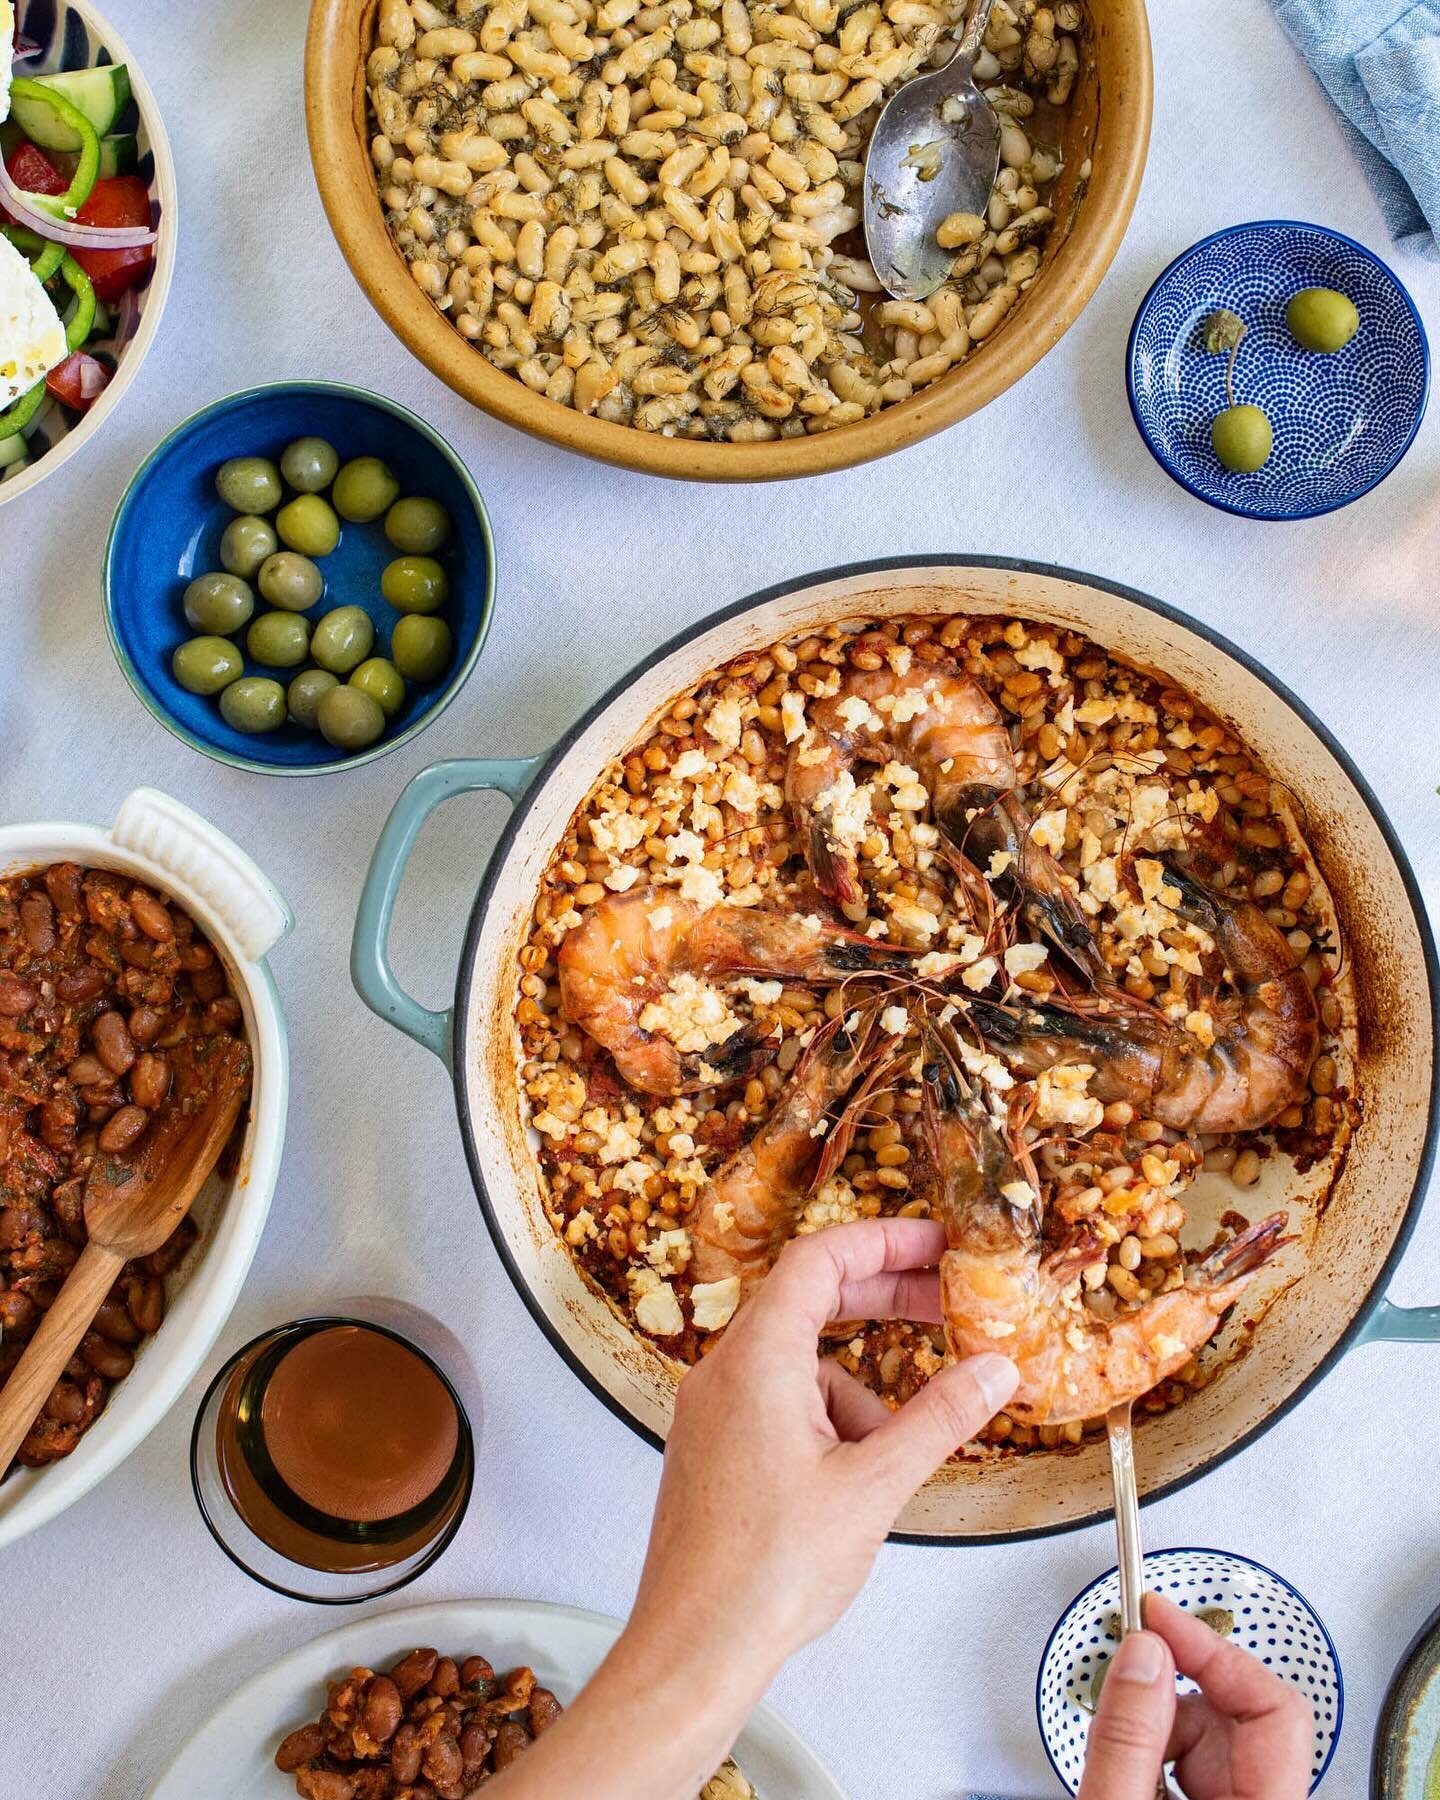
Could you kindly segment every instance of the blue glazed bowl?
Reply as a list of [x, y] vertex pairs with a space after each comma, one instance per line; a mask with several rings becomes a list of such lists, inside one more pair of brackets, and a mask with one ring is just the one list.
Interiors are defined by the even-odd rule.
[[[1191, 494], [1222, 510], [1263, 521], [1317, 517], [1357, 499], [1383, 480], [1405, 455], [1423, 419], [1429, 388], [1429, 348], [1418, 312], [1398, 278], [1366, 248], [1341, 234], [1312, 224], [1274, 219], [1235, 226], [1200, 241], [1169, 264], [1146, 294], [1132, 326], [1127, 352], [1126, 387], [1137, 429], [1160, 466]], [[1234, 364], [1235, 399], [1265, 408], [1273, 425], [1274, 445], [1267, 463], [1255, 473], [1234, 473], [1222, 467], [1211, 446], [1210, 422], [1225, 406], [1225, 355], [1206, 352], [1202, 341], [1204, 319], [1220, 306], [1236, 312], [1249, 327]], [[1348, 294], [1360, 314], [1359, 332], [1341, 351], [1328, 354], [1303, 350], [1290, 333], [1284, 310], [1294, 292], [1318, 285]]]
[[[230, 766], [279, 775], [317, 775], [374, 761], [415, 737], [453, 701], [478, 659], [489, 626], [495, 587], [494, 546], [484, 503], [463, 462], [434, 430], [394, 400], [339, 384], [294, 381], [243, 391], [211, 404], [177, 427], [147, 458], [129, 484], [112, 524], [104, 561], [104, 614], [117, 660], [137, 695], [157, 719], [189, 745]], [[213, 478], [221, 463], [235, 455], [261, 455], [277, 462], [287, 443], [310, 434], [330, 440], [343, 462], [372, 454], [390, 465], [404, 494], [437, 498], [451, 515], [453, 536], [436, 555], [450, 574], [450, 597], [442, 613], [454, 636], [454, 660], [443, 676], [431, 683], [408, 682], [405, 705], [376, 744], [358, 753], [338, 752], [319, 735], [288, 723], [273, 733], [247, 736], [225, 724], [216, 698], [190, 694], [173, 678], [170, 661], [178, 644], [195, 635], [181, 610], [184, 590], [194, 576], [220, 568], [219, 540], [233, 513], [217, 496]], [[319, 563], [326, 577], [326, 594], [304, 616], [312, 623], [337, 604], [360, 604], [376, 623], [375, 655], [385, 655], [398, 614], [380, 595], [380, 572], [396, 556], [379, 519], [366, 526], [343, 522], [340, 544]], [[288, 681], [298, 671], [265, 669], [246, 656], [246, 672]]]

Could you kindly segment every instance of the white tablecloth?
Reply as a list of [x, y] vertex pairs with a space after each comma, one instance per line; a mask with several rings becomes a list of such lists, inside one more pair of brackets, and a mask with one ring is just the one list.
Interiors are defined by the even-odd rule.
[[[1433, 907], [1440, 896], [1440, 743], [1435, 710], [1440, 515], [1440, 417], [1384, 486], [1351, 509], [1296, 527], [1242, 523], [1204, 508], [1167, 480], [1136, 438], [1121, 383], [1125, 335], [1139, 297], [1164, 263], [1197, 237], [1236, 220], [1281, 216], [1324, 221], [1389, 254], [1375, 205], [1321, 96], [1261, 0], [1156, 0], [1156, 126], [1141, 201], [1119, 258], [1082, 319], [1032, 375], [978, 417], [896, 458], [813, 483], [741, 490], [664, 484], [576, 459], [488, 422], [408, 357], [362, 298], [334, 246], [311, 181], [301, 110], [302, 1], [111, 0], [113, 14], [160, 98], [179, 164], [183, 225], [177, 277], [159, 341], [117, 415], [81, 457], [0, 515], [0, 817], [107, 819], [132, 785], [154, 783], [194, 805], [251, 850], [294, 905], [299, 928], [272, 959], [288, 1017], [295, 1073], [288, 1148], [270, 1222], [243, 1295], [201, 1379], [117, 1474], [0, 1564], [0, 1638], [7, 1791], [57, 1800], [137, 1800], [178, 1741], [255, 1667], [336, 1622], [336, 1615], [272, 1597], [222, 1559], [197, 1517], [186, 1474], [187, 1433], [202, 1384], [224, 1355], [264, 1326], [351, 1295], [385, 1294], [429, 1308], [468, 1342], [484, 1384], [479, 1480], [466, 1528], [436, 1568], [394, 1603], [478, 1594], [539, 1596], [624, 1613], [633, 1589], [660, 1460], [582, 1389], [532, 1325], [491, 1251], [467, 1176], [446, 1080], [437, 1063], [364, 1011], [347, 978], [347, 943], [367, 857], [402, 782], [434, 758], [540, 750], [646, 649], [714, 607], [783, 576], [881, 553], [976, 550], [1050, 559], [1135, 584], [1227, 631], [1310, 702], [1357, 758], [1408, 846]], [[227, 771], [173, 740], [136, 702], [113, 661], [101, 621], [97, 575], [105, 529], [130, 472], [164, 432], [201, 403], [256, 381], [308, 375], [348, 379], [411, 404], [460, 447], [487, 497], [498, 543], [499, 603], [484, 658], [458, 702], [421, 741], [367, 769], [303, 785]], [[1036, 1660], [1056, 1613], [1113, 1555], [1108, 1531], [983, 1552], [889, 1547], [852, 1614], [780, 1676], [772, 1696], [858, 1800], [956, 1800], [973, 1787], [1053, 1793], [1032, 1710]], [[1228, 1546], [1276, 1567], [1312, 1598], [1335, 1636], [1348, 1680], [1344, 1735], [1324, 1793], [1351, 1800], [1363, 1791], [1376, 1711], [1395, 1657], [1439, 1597], [1434, 1435], [1437, 1353], [1391, 1346], [1355, 1352], [1283, 1424], [1200, 1484], [1146, 1512], [1149, 1543]], [[430, 1003], [444, 1003], [471, 897], [502, 815], [498, 800], [456, 801], [424, 835], [402, 896], [394, 946], [401, 975]], [[1399, 1301], [1440, 1300], [1440, 1211], [1431, 1209], [1396, 1282]], [[1396, 264], [1432, 328], [1440, 326], [1440, 276], [1410, 257]]]

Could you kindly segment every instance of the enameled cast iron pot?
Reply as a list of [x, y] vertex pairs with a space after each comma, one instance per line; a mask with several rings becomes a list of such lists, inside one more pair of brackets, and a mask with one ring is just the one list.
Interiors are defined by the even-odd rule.
[[[1357, 1083], [1365, 1113], [1322, 1216], [1296, 1208], [1299, 1240], [1235, 1312], [1257, 1320], [1252, 1340], [1235, 1317], [1221, 1339], [1222, 1375], [1174, 1411], [1144, 1420], [1141, 1465], [1151, 1499], [1201, 1475], [1277, 1421], [1349, 1347], [1379, 1339], [1440, 1339], [1440, 1307], [1400, 1310], [1383, 1296], [1421, 1206], [1436, 1130], [1437, 974], [1434, 948], [1409, 864], [1373, 794], [1341, 748], [1299, 700], [1231, 643], [1154, 599], [1094, 577], [1055, 567], [994, 558], [941, 556], [853, 565], [770, 589], [710, 617], [667, 643], [601, 699], [549, 753], [528, 759], [446, 761], [421, 772], [401, 795], [377, 847], [356, 923], [351, 972], [365, 1002], [452, 1068], [461, 1129], [482, 1209], [502, 1260], [541, 1329], [589, 1387], [650, 1443], [661, 1443], [672, 1413], [674, 1369], [584, 1281], [545, 1217], [522, 1115], [514, 1010], [517, 958], [544, 866], [604, 764], [630, 747], [674, 701], [725, 660], [850, 616], [946, 611], [1025, 616], [1079, 630], [1137, 663], [1163, 670], [1232, 724], [1280, 782], [1305, 799], [1309, 836], [1348, 942], [1358, 1000]], [[423, 822], [446, 797], [474, 789], [500, 790], [515, 804], [471, 912], [452, 1011], [429, 1012], [400, 989], [385, 955], [389, 923], [405, 860]], [[1109, 1459], [1103, 1439], [1068, 1454], [946, 1466], [901, 1515], [898, 1535], [919, 1541], [991, 1540], [1047, 1533], [1088, 1523], [1109, 1510]], [[1274, 1164], [1283, 1196], [1305, 1186]]]

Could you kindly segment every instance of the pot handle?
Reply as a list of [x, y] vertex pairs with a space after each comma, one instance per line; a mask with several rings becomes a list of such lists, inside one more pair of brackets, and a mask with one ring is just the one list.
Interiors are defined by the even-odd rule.
[[401, 792], [378, 841], [362, 892], [351, 946], [351, 977], [360, 997], [372, 1011], [428, 1049], [451, 1068], [453, 1054], [453, 1009], [437, 1011], [424, 1007], [402, 988], [388, 960], [388, 942], [395, 902], [406, 864], [419, 832], [436, 807], [455, 795], [478, 790], [495, 790], [517, 802], [542, 758], [500, 759], [456, 759], [436, 763], [415, 776]]
[[1356, 1341], [1357, 1345], [1383, 1341], [1410, 1342], [1440, 1342], [1440, 1306], [1401, 1307], [1382, 1297], [1361, 1328]]

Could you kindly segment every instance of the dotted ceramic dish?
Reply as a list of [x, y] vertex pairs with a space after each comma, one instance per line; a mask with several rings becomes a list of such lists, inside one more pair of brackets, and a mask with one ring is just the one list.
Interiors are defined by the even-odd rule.
[[[1222, 510], [1260, 520], [1297, 520], [1329, 512], [1360, 497], [1384, 479], [1404, 456], [1419, 429], [1428, 396], [1430, 352], [1415, 304], [1395, 275], [1363, 245], [1320, 226], [1290, 221], [1260, 221], [1229, 228], [1197, 243], [1168, 265], [1145, 296], [1132, 326], [1127, 353], [1126, 386], [1137, 429], [1156, 460], [1188, 492]], [[1235, 311], [1249, 327], [1234, 367], [1235, 400], [1260, 406], [1270, 415], [1275, 441], [1268, 461], [1255, 473], [1236, 473], [1223, 468], [1211, 447], [1210, 422], [1225, 405], [1225, 356], [1203, 349], [1202, 322], [1219, 306]], [[1333, 355], [1306, 351], [1294, 340], [1285, 318], [1286, 303], [1300, 288], [1329, 287], [1349, 295], [1360, 313], [1359, 333]]]
[[[1144, 1557], [1145, 1586], [1191, 1611], [1219, 1607], [1232, 1612], [1236, 1623], [1231, 1641], [1257, 1656], [1265, 1665], [1300, 1689], [1312, 1707], [1316, 1720], [1311, 1792], [1319, 1785], [1338, 1742], [1343, 1712], [1343, 1683], [1338, 1656], [1325, 1626], [1301, 1594], [1271, 1570], [1240, 1555], [1207, 1549], [1168, 1549]], [[1106, 1628], [1119, 1607], [1118, 1574], [1113, 1568], [1079, 1593], [1056, 1623], [1041, 1659], [1036, 1694], [1040, 1731], [1052, 1766], [1070, 1794], [1078, 1792], [1092, 1715], [1088, 1708], [1094, 1672], [1117, 1648]], [[1181, 1680], [1180, 1692], [1196, 1692], [1193, 1682]]]
[[[141, 465], [122, 499], [111, 528], [104, 564], [105, 616], [114, 652], [132, 688], [152, 714], [185, 743], [230, 766], [267, 774], [310, 775], [357, 767], [391, 752], [417, 735], [453, 701], [478, 659], [489, 627], [495, 588], [495, 549], [483, 501], [461, 457], [427, 424], [391, 399], [339, 384], [291, 381], [245, 391], [215, 402], [175, 428]], [[434, 497], [449, 512], [453, 535], [440, 554], [449, 575], [450, 595], [443, 612], [455, 639], [451, 666], [433, 682], [409, 682], [404, 705], [375, 745], [352, 754], [335, 749], [322, 737], [288, 722], [270, 734], [244, 735], [225, 723], [215, 699], [182, 689], [171, 669], [172, 652], [192, 633], [180, 603], [191, 577], [220, 567], [218, 543], [233, 513], [216, 495], [214, 473], [229, 456], [258, 455], [277, 460], [286, 443], [311, 433], [328, 439], [343, 460], [376, 455], [391, 466], [404, 494]], [[380, 598], [380, 571], [395, 554], [379, 523], [343, 526], [339, 546], [322, 561], [327, 593], [308, 615], [312, 620], [336, 604], [363, 605], [376, 625], [376, 654], [384, 654], [397, 614]], [[276, 674], [246, 656], [246, 674]]]

